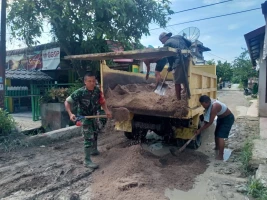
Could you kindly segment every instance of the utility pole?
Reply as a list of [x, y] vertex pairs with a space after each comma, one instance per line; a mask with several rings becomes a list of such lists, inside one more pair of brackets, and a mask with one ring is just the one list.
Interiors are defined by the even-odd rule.
[[6, 55], [6, 0], [0, 0], [1, 4], [1, 13], [0, 24], [1, 22], [0, 29], [0, 108], [4, 109], [5, 95], [5, 73]]

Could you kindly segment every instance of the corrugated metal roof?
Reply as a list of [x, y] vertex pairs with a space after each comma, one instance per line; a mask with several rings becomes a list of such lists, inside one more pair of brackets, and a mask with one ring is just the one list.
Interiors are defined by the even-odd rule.
[[45, 73], [40, 71], [32, 70], [31, 71], [27, 70], [21, 70], [19, 69], [15, 70], [11, 70], [7, 69], [5, 75], [7, 79], [13, 79], [28, 80], [41, 81], [48, 80], [52, 80], [52, 78]]
[[10, 50], [6, 52], [6, 56], [17, 55], [21, 54], [25, 54], [30, 53], [36, 51], [41, 51], [47, 49], [54, 48], [59, 46], [59, 43], [55, 42], [51, 42], [53, 43], [49, 43], [35, 46], [31, 47], [24, 48], [12, 50]]
[[259, 28], [248, 33], [244, 35], [246, 41], [250, 56], [253, 66], [256, 66], [256, 60], [260, 58], [260, 54], [261, 50], [263, 47], [265, 32], [265, 26], [263, 26]]

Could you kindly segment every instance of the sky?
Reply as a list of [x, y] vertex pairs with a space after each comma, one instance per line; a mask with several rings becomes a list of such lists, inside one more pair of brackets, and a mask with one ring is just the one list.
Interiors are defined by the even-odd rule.
[[[201, 21], [166, 27], [166, 29], [150, 30], [150, 36], [142, 36], [141, 43], [146, 46], [151, 45], [155, 47], [163, 46], [158, 39], [159, 34], [162, 32], [172, 32], [174, 36], [187, 27], [197, 27], [200, 31], [199, 41], [203, 42], [204, 46], [209, 47], [212, 51], [204, 53], [205, 60], [211, 60], [211, 59], [231, 62], [243, 52], [242, 48], [246, 48], [246, 45], [244, 35], [266, 24], [261, 9], [229, 16]], [[169, 17], [173, 18], [169, 21], [167, 26], [174, 24], [210, 17], [247, 10], [255, 8], [261, 8], [261, 4], [264, 3], [264, 0], [234, 0], [228, 2], [194, 10], [175, 14]], [[224, 1], [226, 0], [171, 0], [171, 7], [173, 11], [179, 11], [215, 3]], [[15, 41], [10, 42], [8, 34], [7, 37], [7, 48], [8, 50], [21, 48], [26, 46], [23, 42]], [[52, 42], [52, 38], [49, 33], [49, 27], [46, 23], [44, 26], [44, 33], [39, 41], [42, 43]], [[151, 24], [150, 29], [158, 28], [157, 24]]]
[[[161, 32], [171, 32], [175, 35], [187, 27], [197, 27], [200, 31], [200, 35], [199, 39], [204, 45], [212, 50], [204, 54], [205, 60], [211, 60], [211, 59], [231, 62], [243, 52], [242, 48], [247, 48], [244, 37], [245, 34], [265, 25], [265, 21], [261, 9], [257, 10], [224, 17], [189, 23], [167, 27], [166, 30], [162, 29], [152, 30], [149, 37], [142, 37], [141, 43], [146, 46], [151, 45], [155, 47], [162, 46], [161, 42], [157, 39]], [[247, 10], [255, 8], [261, 8], [261, 4], [264, 3], [264, 0], [234, 0], [228, 2], [190, 11], [175, 14], [170, 16], [173, 18], [169, 21], [167, 26], [170, 25], [195, 20], [210, 17]], [[173, 11], [178, 11], [197, 7], [215, 3], [225, 1], [223, 0], [172, 0], [172, 4], [171, 7]], [[158, 28], [158, 25], [152, 24], [149, 29]]]

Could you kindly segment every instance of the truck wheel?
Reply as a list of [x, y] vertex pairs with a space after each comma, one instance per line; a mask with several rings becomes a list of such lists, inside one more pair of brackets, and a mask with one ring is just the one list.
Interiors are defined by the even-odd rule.
[[176, 139], [176, 146], [178, 147], [182, 147], [186, 142], [186, 140], [182, 139], [178, 139], [180, 138]]
[[[202, 136], [201, 138], [201, 133], [200, 133], [195, 140], [190, 143], [190, 145], [193, 149], [197, 149], [201, 146]], [[199, 121], [198, 128], [202, 127], [201, 126], [201, 118]]]
[[193, 148], [194, 149], [198, 149], [201, 145], [201, 134], [199, 134], [196, 139], [197, 140], [192, 141], [191, 144]]
[[134, 132], [124, 132], [124, 134], [128, 139], [135, 140], [133, 139], [138, 140], [139, 137], [141, 140], [145, 140], [147, 134], [147, 130], [138, 131], [134, 130], [132, 131]]
[[126, 138], [130, 139], [134, 139], [134, 136], [132, 132], [124, 132], [124, 134], [126, 137]]

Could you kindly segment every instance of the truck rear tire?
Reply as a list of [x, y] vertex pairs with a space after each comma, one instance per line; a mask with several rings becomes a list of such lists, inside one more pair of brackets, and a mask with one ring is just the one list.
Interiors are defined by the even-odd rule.
[[143, 140], [145, 139], [147, 134], [147, 130], [143, 130], [137, 131], [138, 130], [133, 130], [133, 132], [124, 132], [124, 135], [129, 139], [134, 140], [138, 140], [138, 138], [142, 140]]
[[201, 145], [201, 138], [202, 140], [201, 135], [200, 133], [195, 140], [191, 142], [191, 144], [189, 145], [191, 145], [193, 149], [198, 149]]
[[124, 132], [125, 137], [129, 139], [134, 139], [133, 133], [131, 132]]
[[[196, 139], [191, 142], [190, 145], [193, 149], [198, 149], [201, 145], [202, 137], [201, 136], [201, 132], [196, 138]], [[204, 121], [200, 119], [202, 119], [200, 115], [199, 125], [198, 123], [198, 129], [201, 128], [201, 121]]]

